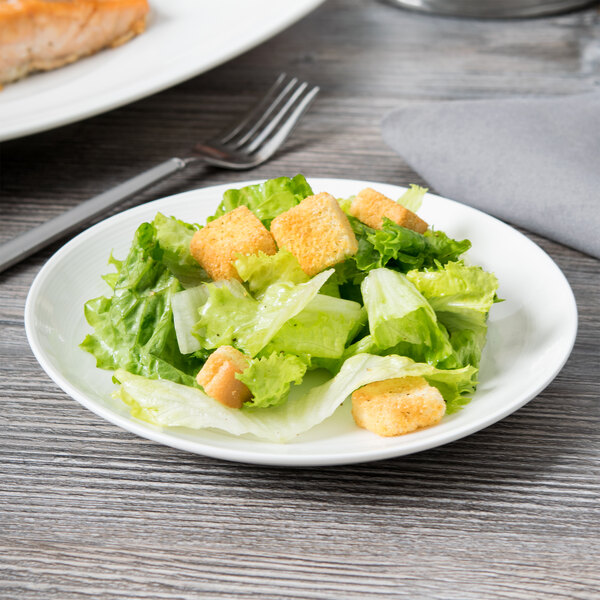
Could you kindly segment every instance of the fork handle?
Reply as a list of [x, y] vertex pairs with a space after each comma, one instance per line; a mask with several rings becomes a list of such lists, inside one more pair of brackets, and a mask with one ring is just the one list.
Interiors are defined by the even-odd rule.
[[1, 272], [60, 238], [91, 222], [96, 217], [104, 213], [129, 197], [185, 168], [190, 161], [190, 159], [172, 158], [88, 200], [0, 246], [0, 272]]

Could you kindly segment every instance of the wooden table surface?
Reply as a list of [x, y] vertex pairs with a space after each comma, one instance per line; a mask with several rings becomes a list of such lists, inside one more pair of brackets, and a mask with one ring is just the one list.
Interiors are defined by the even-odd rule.
[[[332, 468], [286, 469], [234, 464], [182, 452], [139, 438], [100, 419], [63, 393], [42, 370], [29, 349], [22, 322], [26, 294], [37, 272], [60, 243], [0, 275], [0, 598], [12, 599], [372, 598], [478, 599], [600, 598], [599, 445], [600, 268], [598, 260], [526, 232], [558, 263], [574, 289], [580, 315], [579, 335], [569, 362], [547, 389], [517, 413], [470, 437], [420, 454], [375, 463]], [[433, 99], [504, 97], [525, 94], [562, 94], [593, 89], [600, 79], [600, 14], [593, 8], [563, 16], [523, 21], [463, 21], [409, 13], [374, 0], [332, 0], [280, 35], [235, 60], [169, 90], [112, 112], [46, 133], [4, 143], [1, 150], [0, 241], [4, 241], [211, 135], [244, 110], [281, 70], [320, 83], [323, 92], [298, 130], [274, 160], [250, 173], [238, 174], [212, 169], [194, 169], [140, 196], [143, 201], [211, 184], [292, 174], [372, 179], [396, 184], [425, 183], [381, 141], [380, 120], [393, 107]]]

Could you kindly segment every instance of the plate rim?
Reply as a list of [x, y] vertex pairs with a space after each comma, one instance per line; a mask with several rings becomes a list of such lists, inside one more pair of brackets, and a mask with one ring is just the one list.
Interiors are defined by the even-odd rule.
[[[282, 3], [289, 8], [285, 16], [270, 27], [265, 27], [258, 35], [250, 37], [238, 45], [232, 45], [223, 49], [210, 60], [195, 62], [187, 68], [179, 70], [172, 76], [168, 77], [168, 69], [163, 77], [149, 79], [146, 85], [132, 87], [128, 94], [123, 95], [118, 88], [112, 88], [106, 93], [88, 95], [84, 100], [78, 99], [66, 108], [61, 106], [56, 115], [52, 113], [41, 119], [31, 112], [20, 115], [16, 122], [14, 116], [7, 122], [0, 121], [0, 142], [16, 139], [51, 130], [81, 121], [127, 105], [175, 86], [215, 68], [247, 52], [282, 32], [318, 8], [326, 0], [300, 0], [292, 3]], [[45, 97], [43, 92], [39, 96], [42, 101]], [[151, 29], [147, 29], [145, 35], [151, 34]], [[18, 81], [10, 84], [18, 85]], [[0, 109], [2, 104], [0, 95]], [[111, 50], [105, 49], [100, 52]], [[54, 70], [46, 73], [51, 74]]]
[[[233, 462], [283, 467], [333, 466], [375, 461], [408, 455], [445, 445], [484, 429], [517, 411], [538, 395], [553, 381], [564, 366], [570, 356], [576, 340], [578, 325], [578, 311], [574, 293], [565, 275], [548, 253], [525, 235], [510, 225], [474, 207], [428, 192], [427, 196], [442, 202], [461, 206], [501, 225], [520, 237], [535, 252], [539, 253], [562, 281], [568, 294], [569, 304], [569, 340], [562, 348], [561, 359], [556, 362], [550, 376], [538, 382], [516, 401], [501, 407], [485, 418], [456, 427], [445, 435], [442, 441], [436, 438], [417, 440], [407, 447], [402, 448], [394, 447], [348, 452], [330, 457], [321, 453], [296, 455], [287, 453], [273, 454], [215, 446], [205, 442], [187, 440], [171, 436], [168, 431], [150, 428], [148, 424], [122, 416], [88, 398], [71, 384], [47, 359], [39, 344], [34, 324], [35, 317], [33, 307], [38, 291], [51, 274], [54, 266], [75, 247], [83, 243], [98, 230], [147, 210], [158, 204], [175, 201], [199, 191], [215, 190], [260, 183], [265, 179], [253, 179], [206, 186], [167, 196], [128, 209], [101, 221], [80, 233], [57, 250], [43, 266], [34, 279], [28, 292], [25, 305], [24, 320], [27, 339], [34, 355], [45, 372], [59, 388], [86, 408], [112, 424], [151, 441], [196, 454]], [[392, 186], [401, 190], [407, 188], [398, 185], [375, 181], [325, 177], [306, 177], [310, 184], [316, 187], [323, 182], [343, 182], [349, 184], [376, 186]]]

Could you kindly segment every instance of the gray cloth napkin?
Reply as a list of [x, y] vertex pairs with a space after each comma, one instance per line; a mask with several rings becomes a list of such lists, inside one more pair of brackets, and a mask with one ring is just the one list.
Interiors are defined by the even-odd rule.
[[507, 221], [600, 258], [600, 92], [565, 97], [434, 102], [399, 109], [388, 115], [383, 121], [383, 138], [394, 150], [441, 195], [466, 203]]

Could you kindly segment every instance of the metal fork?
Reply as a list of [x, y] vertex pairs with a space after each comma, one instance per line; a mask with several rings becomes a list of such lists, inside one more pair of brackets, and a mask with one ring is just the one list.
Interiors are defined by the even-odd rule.
[[71, 209], [49, 221], [0, 246], [0, 272], [15, 264], [53, 242], [85, 225], [126, 199], [194, 163], [203, 163], [228, 169], [241, 170], [253, 168], [268, 160], [283, 144], [318, 93], [319, 88], [282, 73], [258, 104], [232, 128], [218, 135], [209, 142], [196, 144], [190, 156], [183, 158], [172, 158]]

